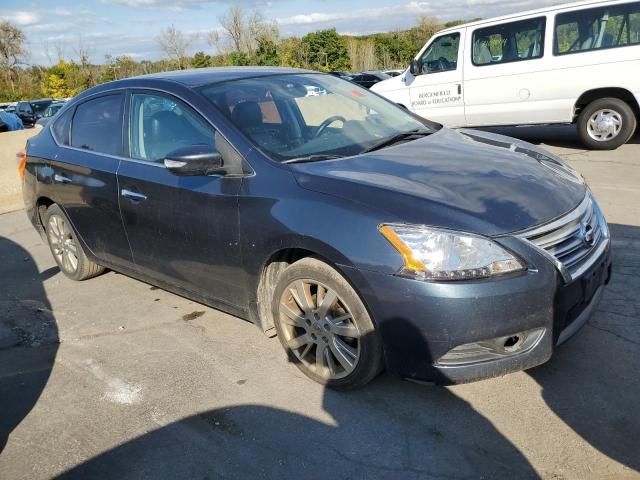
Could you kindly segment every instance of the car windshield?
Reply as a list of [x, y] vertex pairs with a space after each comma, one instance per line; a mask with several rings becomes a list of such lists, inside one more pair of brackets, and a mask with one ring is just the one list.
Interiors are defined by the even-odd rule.
[[47, 101], [47, 102], [37, 102], [32, 103], [32, 106], [36, 114], [43, 114], [43, 113], [46, 109], [52, 103], [51, 101]]
[[63, 104], [53, 104], [46, 108], [44, 112], [43, 117], [50, 117], [54, 116], [57, 112], [59, 110], [62, 108]]
[[201, 87], [199, 91], [230, 119], [251, 141], [272, 158], [281, 161], [304, 158], [316, 159], [347, 156], [359, 154], [386, 139], [395, 137], [406, 132], [427, 132], [437, 128], [437, 124], [419, 120], [400, 107], [354, 84], [327, 74], [293, 74], [251, 78], [217, 83]]

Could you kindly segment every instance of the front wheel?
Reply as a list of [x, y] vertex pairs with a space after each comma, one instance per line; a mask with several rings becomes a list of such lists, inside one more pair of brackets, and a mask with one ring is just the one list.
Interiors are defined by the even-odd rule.
[[579, 136], [585, 145], [592, 150], [613, 150], [623, 145], [630, 140], [636, 129], [637, 121], [634, 111], [626, 102], [617, 98], [602, 98], [594, 101], [585, 107], [580, 114], [577, 124]]
[[274, 292], [273, 307], [274, 322], [280, 341], [290, 358], [305, 375], [319, 383], [335, 389], [346, 389], [360, 387], [372, 380], [382, 369], [382, 349], [380, 337], [365, 307], [356, 292], [336, 270], [316, 258], [308, 257], [292, 264], [281, 274]]

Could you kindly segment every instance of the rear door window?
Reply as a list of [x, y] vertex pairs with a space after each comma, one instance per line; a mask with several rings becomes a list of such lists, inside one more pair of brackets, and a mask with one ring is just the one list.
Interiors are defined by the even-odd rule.
[[110, 94], [87, 101], [77, 106], [75, 114], [73, 118], [71, 132], [71, 146], [99, 153], [114, 155], [120, 155], [122, 151], [122, 124], [123, 94]]
[[640, 44], [640, 2], [630, 3], [631, 4], [618, 5], [574, 11], [560, 14], [556, 17], [554, 45], [554, 54], [559, 55], [578, 53], [603, 49], [621, 47]]
[[491, 26], [474, 30], [473, 37], [472, 61], [475, 66], [485, 66], [541, 58], [544, 54], [544, 48], [546, 17], [540, 17], [527, 20]]
[[70, 145], [70, 131], [71, 123], [73, 116], [74, 109], [70, 108], [65, 112], [58, 118], [54, 121], [52, 128], [53, 134], [57, 142], [62, 145]]

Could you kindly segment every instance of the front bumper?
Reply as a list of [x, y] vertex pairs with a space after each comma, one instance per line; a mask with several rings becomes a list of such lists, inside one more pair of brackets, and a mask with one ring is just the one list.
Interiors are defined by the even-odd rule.
[[[522, 244], [519, 240], [508, 238], [501, 242], [531, 266], [528, 271], [485, 280], [431, 283], [346, 267], [345, 272], [360, 293], [380, 332], [384, 346], [387, 372], [404, 378], [441, 384], [463, 383], [502, 375], [540, 365], [549, 359], [557, 345], [567, 340], [587, 321], [599, 303], [604, 286], [609, 280], [611, 272], [610, 244], [589, 269], [566, 285], [555, 267], [540, 253]], [[543, 327], [546, 331], [534, 347], [522, 353], [498, 359], [452, 366], [439, 365], [437, 361], [454, 347]]]

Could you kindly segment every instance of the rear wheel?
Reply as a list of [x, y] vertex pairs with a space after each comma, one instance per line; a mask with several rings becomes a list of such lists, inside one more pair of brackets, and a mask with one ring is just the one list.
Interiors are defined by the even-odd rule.
[[88, 259], [81, 246], [66, 216], [60, 208], [56, 205], [52, 205], [47, 210], [44, 215], [43, 221], [47, 239], [53, 256], [61, 271], [69, 278], [80, 281], [94, 277], [100, 274], [104, 271], [104, 267], [100, 266]]
[[637, 120], [633, 109], [624, 101], [617, 98], [602, 98], [594, 101], [585, 107], [580, 114], [577, 124], [580, 138], [587, 147], [594, 150], [613, 150], [628, 142], [636, 130]]
[[281, 343], [291, 359], [303, 373], [318, 383], [337, 389], [345, 389], [363, 386], [374, 378], [382, 370], [382, 350], [380, 338], [365, 307], [355, 291], [339, 273], [327, 264], [315, 258], [305, 258], [288, 267], [280, 276], [274, 293], [273, 308], [276, 329]]

